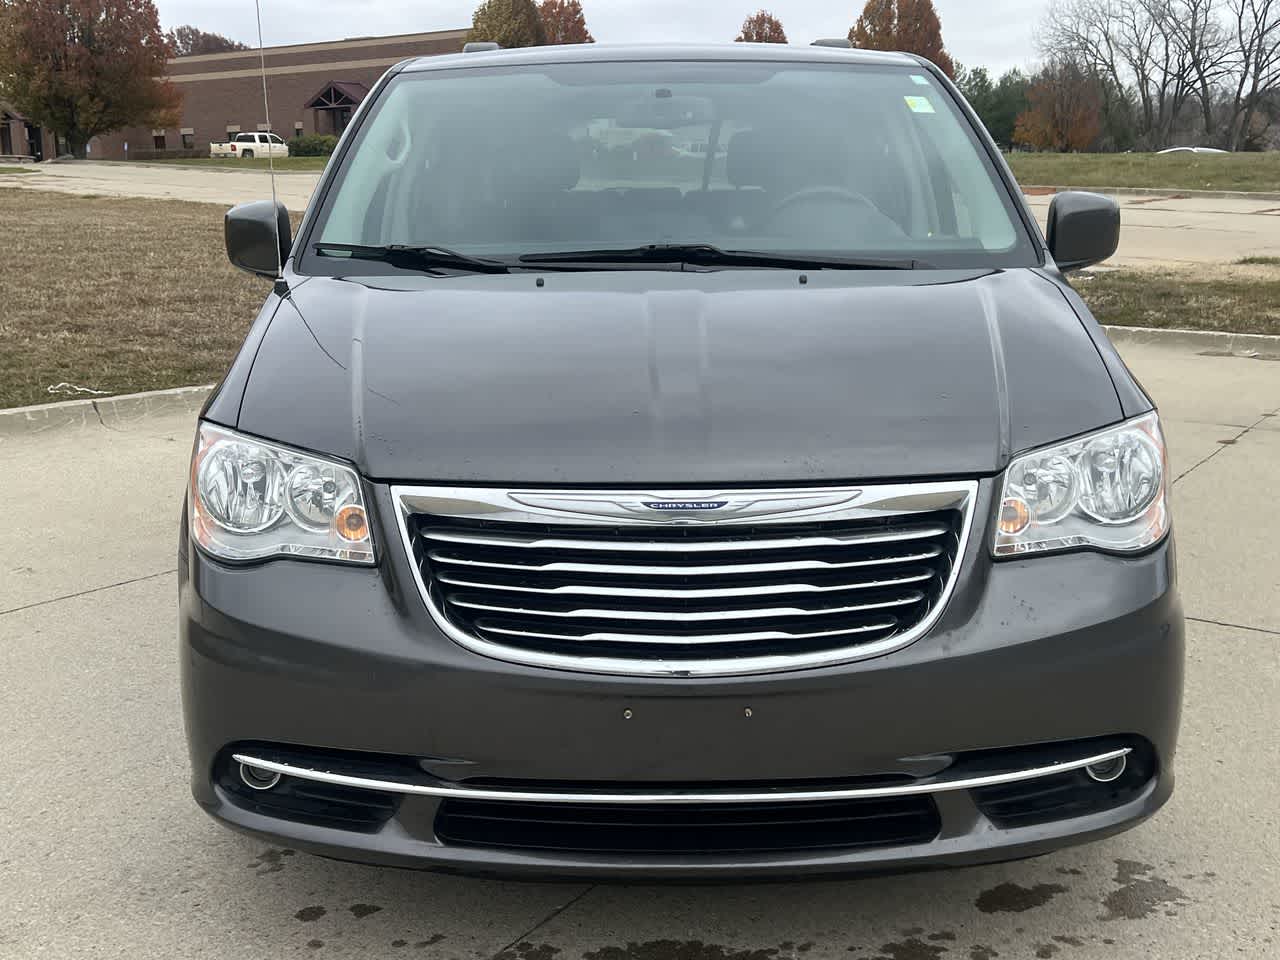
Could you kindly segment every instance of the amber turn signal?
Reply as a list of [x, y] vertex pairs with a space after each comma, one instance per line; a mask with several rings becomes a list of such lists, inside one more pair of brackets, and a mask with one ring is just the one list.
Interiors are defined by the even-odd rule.
[[348, 505], [341, 508], [335, 516], [335, 526], [339, 536], [346, 540], [355, 542], [364, 540], [368, 535], [367, 517], [364, 509], [357, 505]]
[[1002, 504], [999, 524], [999, 528], [1002, 533], [1010, 535], [1016, 535], [1024, 531], [1029, 525], [1031, 520], [1029, 507], [1024, 501], [1018, 498], [1011, 497], [1004, 500]]

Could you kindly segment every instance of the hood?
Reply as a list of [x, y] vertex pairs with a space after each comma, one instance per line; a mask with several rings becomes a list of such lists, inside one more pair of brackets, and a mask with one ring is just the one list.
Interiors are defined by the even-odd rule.
[[728, 271], [701, 273], [669, 271], [550, 273], [539, 288], [533, 275], [335, 279], [316, 277], [297, 284], [261, 339], [240, 407], [238, 428], [259, 436], [349, 459], [372, 479], [514, 485], [680, 485], [800, 483], [993, 474], [1004, 468], [1010, 453], [1084, 432], [1123, 418], [1116, 391], [1090, 336], [1054, 282], [1032, 271], [872, 273], [814, 272], [803, 285], [794, 271]]

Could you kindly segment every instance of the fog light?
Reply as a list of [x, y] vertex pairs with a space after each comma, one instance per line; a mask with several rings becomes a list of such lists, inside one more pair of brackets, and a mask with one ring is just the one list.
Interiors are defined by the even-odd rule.
[[266, 791], [275, 787], [282, 779], [281, 774], [242, 763], [239, 766], [239, 776], [243, 783], [251, 789], [259, 791]]
[[1127, 764], [1125, 755], [1116, 758], [1091, 765], [1085, 768], [1087, 775], [1097, 783], [1110, 783], [1119, 779], [1125, 771]]

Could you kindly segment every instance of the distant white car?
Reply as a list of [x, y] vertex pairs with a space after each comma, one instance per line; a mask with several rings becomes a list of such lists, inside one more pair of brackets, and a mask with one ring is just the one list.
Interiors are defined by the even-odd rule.
[[1216, 148], [1196, 146], [1196, 147], [1183, 146], [1170, 148], [1164, 150], [1158, 151], [1158, 155], [1184, 153], [1207, 154], [1227, 154], [1231, 151]]
[[259, 133], [239, 133], [232, 140], [210, 142], [210, 158], [240, 158], [251, 159], [255, 157], [265, 157], [284, 158], [290, 156], [289, 147], [277, 134], [257, 132]]

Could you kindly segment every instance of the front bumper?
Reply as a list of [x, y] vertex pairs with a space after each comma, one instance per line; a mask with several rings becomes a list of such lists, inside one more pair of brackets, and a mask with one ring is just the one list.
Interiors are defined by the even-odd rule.
[[[578, 674], [494, 661], [464, 649], [438, 632], [417, 591], [403, 550], [384, 548], [378, 569], [365, 569], [285, 560], [243, 569], [217, 564], [184, 543], [180, 571], [182, 684], [195, 799], [227, 825], [322, 854], [360, 861], [468, 872], [545, 877], [765, 877], [943, 866], [1024, 857], [1124, 830], [1156, 811], [1170, 795], [1182, 686], [1183, 633], [1171, 542], [1132, 560], [1085, 552], [993, 564], [979, 523], [947, 610], [928, 636], [889, 656], [844, 666], [760, 677], [673, 679]], [[1025, 826], [999, 826], [984, 814], [970, 789], [935, 794], [940, 827], [929, 841], [868, 848], [666, 854], [514, 850], [451, 843], [437, 837], [438, 796], [406, 795], [377, 830], [355, 830], [267, 815], [219, 782], [219, 768], [241, 744], [263, 744], [412, 758], [430, 783], [588, 785], [591, 790], [632, 790], [675, 783], [703, 790], [877, 782], [918, 776], [939, 758], [1047, 744], [1114, 742], [1119, 738], [1150, 748], [1150, 779], [1106, 810]]]

